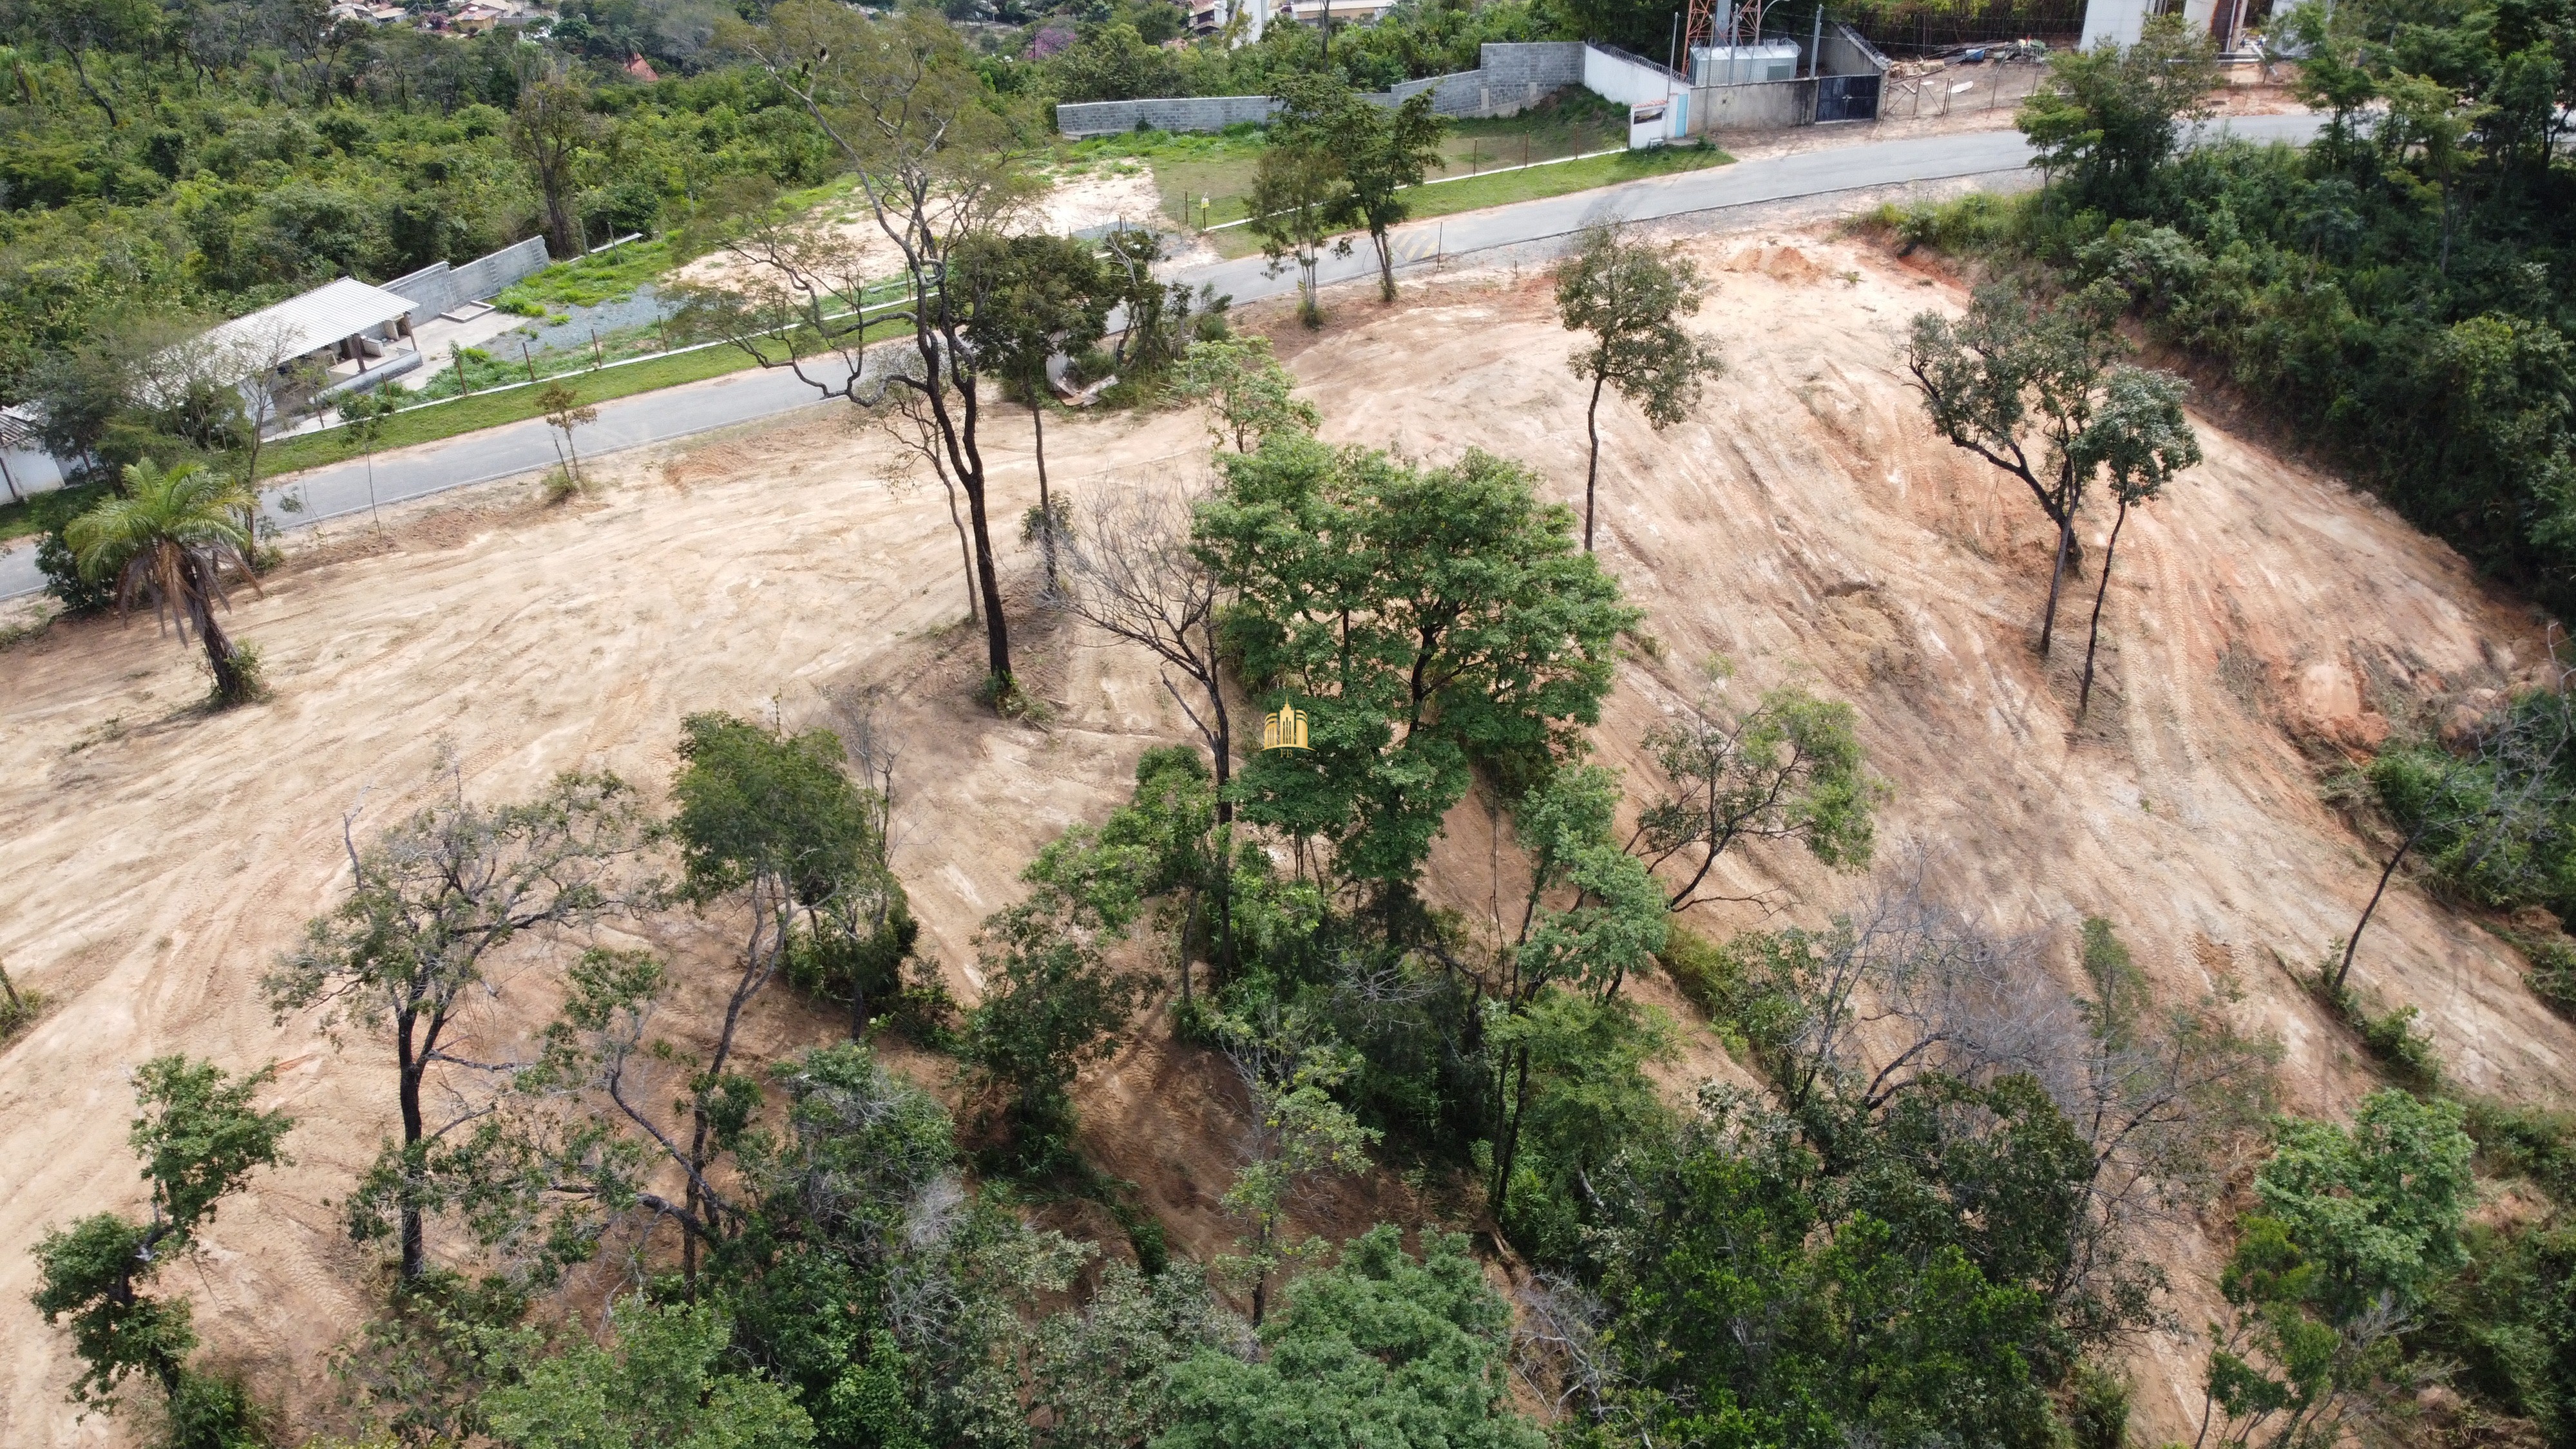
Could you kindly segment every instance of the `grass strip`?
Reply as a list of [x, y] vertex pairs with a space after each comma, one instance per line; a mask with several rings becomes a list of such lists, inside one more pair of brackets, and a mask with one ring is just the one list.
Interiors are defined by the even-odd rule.
[[[463, 397], [437, 406], [403, 410], [390, 416], [375, 447], [381, 451], [440, 440], [541, 416], [536, 400], [543, 388], [519, 387], [511, 390]], [[656, 359], [548, 379], [569, 386], [586, 405], [739, 372], [756, 365], [739, 348], [717, 345]], [[344, 430], [338, 428], [287, 440], [264, 451], [263, 471], [271, 480], [286, 473], [338, 463], [361, 455]], [[866, 340], [871, 343], [904, 335], [908, 324], [897, 320], [871, 324]]]
[[[1452, 179], [1405, 190], [1412, 222], [1600, 188], [1656, 176], [1680, 174], [1734, 162], [1732, 155], [1713, 147], [1666, 146]], [[1228, 258], [1256, 254], [1261, 247], [1248, 226], [1204, 233], [1207, 241]]]

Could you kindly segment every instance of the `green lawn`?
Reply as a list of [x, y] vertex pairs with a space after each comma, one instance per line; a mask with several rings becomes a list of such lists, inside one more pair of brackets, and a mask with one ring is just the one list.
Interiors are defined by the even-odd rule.
[[102, 486], [91, 483], [29, 495], [24, 501], [0, 503], [0, 543], [49, 531], [87, 508], [105, 492]]
[[[434, 406], [408, 409], [391, 415], [376, 446], [378, 451], [439, 440], [538, 416], [538, 388], [524, 387], [478, 395]], [[740, 350], [730, 347], [707, 347], [650, 361], [553, 379], [571, 387], [585, 403], [596, 403], [740, 371], [754, 365]], [[341, 429], [291, 439], [264, 452], [261, 471], [269, 477], [346, 460], [359, 454]], [[901, 335], [901, 323], [881, 322], [871, 326], [869, 342]]]
[[673, 264], [669, 245], [666, 239], [658, 238], [630, 243], [606, 252], [549, 265], [503, 291], [495, 301], [500, 310], [524, 316], [536, 316], [569, 306], [589, 306], [630, 296], [641, 285], [655, 281]]
[[[1181, 223], [1211, 225], [1241, 218], [1264, 138], [1261, 128], [1247, 123], [1216, 133], [1141, 132], [1060, 143], [1050, 157], [1049, 172], [1060, 179], [1119, 174], [1150, 166], [1164, 217]], [[1470, 176], [1493, 169], [1581, 155], [1625, 145], [1628, 109], [1576, 88], [1561, 93], [1534, 109], [1513, 117], [1449, 121], [1440, 147], [1446, 166], [1435, 177]]]

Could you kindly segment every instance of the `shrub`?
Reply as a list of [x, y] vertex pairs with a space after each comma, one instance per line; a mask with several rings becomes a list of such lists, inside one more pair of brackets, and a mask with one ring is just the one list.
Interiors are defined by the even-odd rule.
[[37, 546], [36, 559], [39, 570], [47, 580], [45, 591], [61, 602], [65, 614], [75, 616], [93, 614], [106, 610], [114, 603], [114, 585], [108, 580], [90, 581], [82, 577], [72, 551], [58, 526], [44, 533]]

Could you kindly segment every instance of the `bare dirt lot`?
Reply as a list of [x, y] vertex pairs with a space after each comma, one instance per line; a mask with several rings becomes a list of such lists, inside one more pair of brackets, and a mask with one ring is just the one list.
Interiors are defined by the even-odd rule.
[[[815, 721], [827, 686], [881, 687], [902, 735], [899, 867], [956, 991], [973, 995], [971, 932], [1045, 838], [1121, 800], [1135, 754], [1186, 729], [1149, 667], [1030, 615], [1031, 557], [1017, 558], [1022, 668], [1055, 709], [1046, 726], [997, 721], [970, 703], [981, 648], [965, 630], [956, 541], [936, 483], [892, 485], [891, 450], [838, 414], [816, 411], [761, 433], [612, 461], [596, 500], [551, 510], [509, 485], [310, 542], [233, 619], [264, 651], [274, 700], [217, 717], [195, 711], [205, 680], [191, 655], [144, 623], [63, 626], [0, 654], [1, 958], [55, 1004], [0, 1062], [0, 1444], [123, 1443], [114, 1421], [73, 1421], [70, 1354], [28, 1307], [31, 1244], [46, 1225], [142, 1200], [124, 1135], [132, 1065], [171, 1050], [282, 1071], [271, 1100], [299, 1114], [292, 1168], [264, 1174], [215, 1221], [204, 1253], [175, 1270], [210, 1345], [301, 1420], [328, 1396], [320, 1362], [360, 1316], [375, 1253], [348, 1243], [332, 1206], [390, 1124], [390, 1069], [362, 1037], [335, 1048], [305, 1019], [274, 1023], [255, 986], [272, 955], [334, 898], [344, 811], [382, 818], [416, 803], [443, 743], [484, 798], [527, 792], [557, 769], [607, 767], [658, 790], [682, 715], [711, 708]], [[2202, 422], [2209, 460], [2124, 533], [2092, 719], [2070, 723], [2081, 636], [2044, 668], [2030, 648], [2046, 583], [2047, 538], [2026, 497], [1930, 436], [1892, 358], [1906, 316], [1964, 300], [1956, 286], [1858, 245], [1806, 234], [1698, 244], [1721, 287], [1701, 319], [1732, 364], [1697, 419], [1658, 435], [1617, 402], [1604, 403], [1603, 548], [1659, 643], [1626, 665], [1600, 739], [1609, 762], [1638, 769], [1637, 739], [1665, 712], [1704, 692], [1738, 705], [1787, 680], [1857, 705], [1874, 767], [1894, 783], [1881, 834], [1889, 858], [1920, 847], [1936, 885], [2004, 927], [2069, 933], [2084, 913], [2114, 918], [2162, 990], [2180, 998], [2235, 981], [2243, 1017], [2283, 1037], [2289, 1106], [2331, 1111], [2365, 1084], [2352, 1043], [2294, 986], [2273, 953], [2304, 964], [2349, 924], [2376, 871], [2367, 849], [2320, 800], [2320, 773], [2410, 710], [2524, 677], [2546, 647], [2535, 617], [2366, 498]], [[1574, 499], [1584, 472], [1582, 401], [1540, 276], [1506, 272], [1415, 286], [1394, 310], [1343, 292], [1326, 332], [1278, 334], [1331, 436], [1441, 460], [1473, 444], [1528, 460]], [[2469, 1089], [2567, 1100], [2576, 1034], [2532, 1000], [2509, 951], [2407, 888], [2385, 905], [2355, 974], [2363, 987], [2421, 1007], [2451, 1068]], [[1217, 1244], [1233, 1099], [1206, 1066], [1149, 1041], [1086, 1084], [1087, 1139], [1112, 1171], [1139, 1181], [1185, 1252]], [[1198, 419], [1179, 413], [1050, 426], [1050, 474], [1075, 494], [1192, 475], [1205, 465]], [[1778, 854], [1738, 863], [1733, 893], [1771, 895], [1699, 923], [1710, 932], [1824, 916], [1861, 887]], [[2162, 1435], [2197, 1401], [2186, 1345], [2149, 1345], [2140, 1409]], [[1442, 894], [1471, 911], [1486, 899], [1487, 857], [1470, 800], [1435, 863]], [[1019, 419], [1000, 413], [1002, 519], [1035, 501]], [[773, 999], [755, 1028], [757, 1048], [825, 1038], [830, 1025]], [[1333, 1225], [1397, 1207], [1386, 1183], [1329, 1204]], [[2207, 1274], [2205, 1246], [2175, 1243], [2176, 1279]], [[507, 1002], [481, 1029], [500, 1042], [528, 1028]]]

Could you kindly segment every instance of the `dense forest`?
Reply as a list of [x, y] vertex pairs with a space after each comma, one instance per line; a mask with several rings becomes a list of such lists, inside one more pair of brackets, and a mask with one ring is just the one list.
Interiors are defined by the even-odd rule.
[[2325, 136], [2307, 148], [2212, 145], [2177, 151], [2171, 122], [2196, 110], [2200, 73], [2176, 37], [2165, 38], [2181, 82], [2148, 83], [2135, 67], [2088, 55], [2061, 63], [2061, 98], [2032, 107], [2023, 120], [2057, 180], [2044, 203], [1917, 220], [1917, 235], [2004, 251], [2047, 269], [2069, 288], [2108, 281], [2152, 336], [2190, 354], [2310, 447], [2498, 576], [2563, 612], [2576, 591], [2576, 381], [2567, 338], [2576, 325], [2576, 168], [2558, 149], [2576, 87], [2576, 14], [2563, 4], [2460, 1], [2427, 7], [2359, 2], [2292, 11], [2279, 28], [2312, 52], [2293, 77], [2298, 94], [2330, 117]]
[[[995, 709], [1038, 710], [1015, 686], [972, 439], [983, 382], [1020, 390], [1075, 328], [1009, 329], [1080, 292], [1097, 342], [1114, 288], [1179, 402], [1208, 409], [1214, 487], [1194, 504], [1069, 528], [1043, 500], [1024, 525], [1045, 553], [1051, 603], [1161, 659], [1202, 740], [1145, 752], [1125, 806], [1046, 840], [978, 937], [980, 1000], [950, 1000], [890, 860], [897, 764], [862, 702], [810, 732], [711, 712], [685, 719], [666, 780], [569, 773], [529, 799], [480, 799], [452, 763], [414, 816], [353, 832], [342, 898], [270, 966], [265, 1005], [373, 1045], [387, 1139], [337, 1205], [387, 1270], [334, 1362], [348, 1442], [573, 1446], [1856, 1446], [2119, 1449], [2131, 1441], [2129, 1354], [2178, 1315], [2162, 1232], [2213, 1223], [2225, 1255], [2195, 1384], [2203, 1448], [2330, 1449], [2353, 1438], [2576, 1444], [2576, 1121], [2458, 1092], [2418, 1035], [2319, 976], [2389, 1080], [2339, 1122], [2276, 1112], [2277, 1043], [2229, 995], [2158, 999], [2108, 916], [2008, 937], [1877, 842], [1881, 802], [1850, 708], [1797, 688], [1680, 711], [1645, 741], [1660, 768], [1634, 799], [1591, 744], [1622, 651], [1653, 649], [1642, 615], [1528, 466], [1474, 450], [1445, 464], [1328, 443], [1266, 344], [1237, 336], [1084, 247], [959, 226], [912, 266], [910, 419], [971, 496]], [[568, 7], [545, 40], [348, 27], [305, 8], [23, 0], [13, 6], [0, 269], [0, 390], [57, 402], [142, 355], [178, 315], [232, 311], [343, 271], [377, 278], [544, 230], [563, 253], [604, 229], [721, 235], [747, 203], [859, 168], [922, 215], [1006, 200], [1044, 99], [1182, 83], [1236, 89], [1323, 59], [1322, 38], [1288, 31], [1244, 50], [1157, 48], [1175, 14], [1140, 5], [1064, 17], [1071, 43], [1038, 57], [1048, 17], [867, 16], [808, 0], [749, 16], [684, 7]], [[2300, 75], [2336, 121], [2307, 151], [2180, 147], [2211, 58], [2169, 25], [2131, 52], [2065, 56], [2024, 118], [2051, 175], [2035, 197], [1891, 214], [1890, 223], [2042, 296], [2088, 298], [2212, 369], [2493, 569], [2555, 600], [2575, 537], [2565, 352], [2567, 16], [2523, 0], [2428, 19], [2351, 1], [2298, 19], [2315, 50]], [[264, 1077], [171, 1056], [138, 1071], [131, 1134], [150, 1206], [62, 1222], [36, 1244], [39, 1310], [81, 1365], [75, 1395], [185, 1449], [300, 1441], [267, 1396], [202, 1349], [177, 1264], [230, 1196], [293, 1152], [295, 1122], [256, 1105]], [[2401, 740], [2354, 788], [2479, 904], [2576, 903], [2576, 720], [2526, 699], [2467, 737]], [[1194, 1262], [1084, 1149], [1078, 1075], [1150, 1028], [1236, 1079], [1251, 1127], [1223, 1196], [1231, 1249]], [[117, 568], [250, 541], [205, 471], [139, 464], [71, 542]], [[1847, 914], [1709, 941], [1675, 920], [1722, 855], [1758, 850], [1877, 876]], [[1477, 39], [1560, 33], [1579, 19], [1499, 3], [1410, 9], [1332, 49], [1349, 83], [1454, 68]], [[1432, 842], [1472, 791], [1509, 823], [1491, 930], [1433, 907]], [[736, 337], [857, 350], [869, 339], [782, 228], [769, 252], [789, 326], [734, 297]], [[536, 972], [551, 993], [530, 1057], [494, 1071], [455, 1045], [464, 1012]], [[1320, 1184], [1368, 1172], [1402, 1181], [1421, 1216], [1327, 1241], [1299, 1233]], [[797, 993], [847, 1036], [751, 1062], [741, 1023], [764, 993]], [[1248, 693], [1310, 707], [1304, 750], [1245, 752], [1226, 711]], [[1712, 1031], [1745, 1075], [1679, 1100], [1658, 1077], [1692, 1031]], [[652, 948], [682, 914], [739, 924], [744, 945], [718, 965]], [[211, 448], [201, 420], [88, 414]], [[2510, 1181], [2524, 1212], [2473, 1217], [2482, 1185]], [[834, 121], [904, 109], [882, 145]], [[1676, 987], [1689, 1020], [1637, 999], [1648, 978]], [[1116, 1231], [1040, 1227], [1067, 1204]]]

